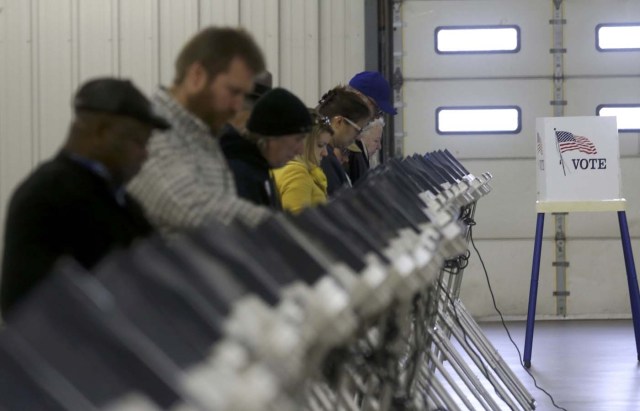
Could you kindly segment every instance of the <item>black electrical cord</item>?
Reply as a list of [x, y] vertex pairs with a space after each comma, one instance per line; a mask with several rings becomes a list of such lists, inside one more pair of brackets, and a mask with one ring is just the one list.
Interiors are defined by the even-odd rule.
[[520, 349], [513, 339], [507, 326], [502, 313], [497, 306], [496, 300], [493, 292], [487, 270], [484, 262], [477, 248], [473, 239], [472, 228], [477, 223], [469, 218], [465, 221], [469, 227], [469, 237], [472, 245], [478, 257], [483, 269], [492, 300], [494, 308], [499, 315], [503, 326], [507, 334], [509, 339], [517, 351], [519, 360], [522, 367], [529, 375], [532, 379], [536, 388], [547, 395], [556, 409], [567, 411], [567, 409], [557, 405], [552, 395], [548, 392], [539, 386], [535, 378], [531, 373], [530, 370], [525, 367]]
[[458, 256], [447, 260], [444, 263], [443, 271], [449, 274], [454, 275], [458, 274], [467, 267], [470, 256], [471, 255], [469, 249], [463, 254]]

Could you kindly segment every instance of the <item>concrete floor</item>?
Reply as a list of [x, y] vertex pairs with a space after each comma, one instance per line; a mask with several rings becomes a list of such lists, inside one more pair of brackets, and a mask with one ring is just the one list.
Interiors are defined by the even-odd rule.
[[[584, 320], [560, 320], [536, 322], [533, 345], [531, 372], [540, 386], [552, 395], [558, 405], [570, 411], [640, 411], [640, 367], [637, 357], [632, 320], [600, 320], [596, 321]], [[536, 400], [536, 409], [544, 411], [556, 409], [546, 395], [535, 387], [532, 379], [520, 365], [517, 352], [509, 340], [501, 323], [482, 323], [481, 326], [485, 334]], [[507, 325], [513, 338], [522, 352], [524, 347], [525, 322], [509, 322]]]

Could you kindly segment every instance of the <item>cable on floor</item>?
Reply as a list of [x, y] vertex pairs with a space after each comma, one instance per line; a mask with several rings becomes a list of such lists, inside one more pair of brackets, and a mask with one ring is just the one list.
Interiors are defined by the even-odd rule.
[[509, 339], [517, 351], [519, 360], [522, 367], [529, 375], [532, 379], [536, 388], [547, 395], [556, 409], [567, 411], [567, 409], [557, 405], [552, 395], [543, 388], [539, 386], [535, 378], [528, 368], [526, 368], [523, 361], [521, 352], [518, 346], [513, 339], [507, 326], [502, 313], [497, 306], [496, 300], [491, 285], [487, 270], [484, 262], [475, 244], [473, 237], [473, 227], [477, 223], [469, 218], [466, 222], [469, 226], [469, 238], [482, 266], [486, 280], [490, 293], [495, 311], [499, 314], [501, 321]]

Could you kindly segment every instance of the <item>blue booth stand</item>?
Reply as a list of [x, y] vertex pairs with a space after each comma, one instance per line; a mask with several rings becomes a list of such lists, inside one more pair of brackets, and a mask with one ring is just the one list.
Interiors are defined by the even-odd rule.
[[537, 218], [530, 287], [523, 362], [528, 369], [531, 365], [532, 349], [535, 318], [539, 275], [545, 213], [554, 212], [576, 212], [613, 211], [617, 212], [626, 270], [635, 337], [637, 355], [640, 362], [640, 294], [625, 209], [625, 200], [621, 200], [590, 202], [537, 202]]

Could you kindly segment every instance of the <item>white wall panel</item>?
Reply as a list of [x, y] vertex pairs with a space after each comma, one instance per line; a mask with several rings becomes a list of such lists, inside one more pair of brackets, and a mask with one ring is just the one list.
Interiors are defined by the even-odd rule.
[[159, 10], [157, 0], [138, 0], [134, 2], [130, 1], [121, 2], [119, 11], [120, 15], [119, 43], [120, 57], [120, 76], [135, 79], [137, 85], [147, 93], [152, 93], [160, 82], [159, 51], [158, 14]]
[[342, 81], [345, 85], [356, 73], [363, 71], [364, 67], [365, 56], [364, 21], [365, 9], [363, 0], [350, 0], [345, 2], [346, 3], [344, 27], [346, 35], [343, 39], [337, 38], [335, 40], [338, 44], [342, 41], [346, 42], [345, 51], [345, 73]]
[[364, 1], [322, 0], [320, 4], [320, 36], [321, 40], [320, 69], [320, 84], [321, 94], [339, 84], [346, 84], [353, 75], [363, 70], [364, 64]]
[[[7, 45], [6, 38], [7, 31], [6, 22], [6, 7], [5, 0], [0, 0], [0, 84], [4, 84], [6, 73], [5, 67], [7, 59], [7, 54], [6, 49]], [[3, 190], [4, 183], [2, 179], [2, 154], [4, 147], [2, 139], [0, 139], [0, 212], [2, 212], [4, 203]], [[4, 118], [6, 107], [6, 99], [2, 97], [7, 93], [6, 92], [0, 93], [0, 136], [2, 136], [2, 123], [6, 124], [9, 122]], [[0, 224], [3, 224], [4, 220], [3, 215], [5, 214], [0, 214]]]
[[579, 75], [608, 74], [629, 74], [640, 75], [640, 52], [597, 52], [596, 47], [595, 29], [598, 24], [609, 23], [640, 22], [640, 0], [588, 0], [565, 0], [565, 13], [567, 17], [567, 22], [565, 30], [565, 39], [567, 46], [567, 52], [565, 62], [566, 68], [565, 72], [568, 76]]
[[71, 104], [70, 97], [73, 93], [71, 53], [72, 47], [71, 0], [62, 0], [53, 2], [46, 0], [40, 0], [35, 4], [37, 12], [36, 28], [37, 32], [37, 40], [34, 44], [34, 57], [37, 68], [35, 86], [37, 90], [37, 116], [34, 120], [34, 136], [37, 142], [35, 156], [39, 159], [44, 159], [49, 157], [59, 150], [67, 132], [68, 126], [68, 120], [71, 114]]
[[[404, 56], [403, 66], [405, 78], [432, 78], [470, 76], [533, 76], [548, 75], [552, 62], [549, 52], [552, 43], [549, 22], [551, 14], [551, 1], [509, 0], [449, 1], [406, 1], [403, 5], [403, 20], [407, 26], [403, 28]], [[469, 25], [518, 25], [521, 30], [521, 50], [517, 53], [469, 55], [440, 55], [435, 52], [434, 31], [437, 26], [451, 26]]]
[[198, 5], [198, 0], [182, 0], [178, 1], [170, 0], [159, 0], [159, 22], [160, 44], [159, 52], [160, 58], [160, 83], [164, 85], [168, 85], [172, 84], [175, 72], [174, 67], [174, 63], [178, 53], [186, 41], [194, 35], [199, 30]]
[[205, 27], [210, 25], [223, 26], [236, 26], [240, 24], [240, 0], [210, 0], [200, 2], [200, 27]]
[[76, 34], [74, 38], [74, 61], [77, 73], [75, 81], [75, 86], [85, 79], [117, 73], [117, 64], [114, 56], [117, 45], [117, 34], [114, 30], [113, 20], [114, 12], [114, 0], [74, 0], [76, 11], [76, 19], [73, 23]]
[[23, 179], [33, 165], [33, 115], [37, 105], [33, 104], [34, 90], [32, 86], [34, 63], [32, 59], [32, 47], [34, 38], [32, 32], [32, 17], [33, 5], [31, 1], [17, 0], [4, 0], [0, 14], [2, 38], [1, 48], [0, 71], [2, 84], [0, 98], [0, 211], [4, 222], [6, 211], [6, 204], [17, 182]]
[[314, 107], [319, 99], [320, 87], [319, 78], [320, 68], [319, 64], [320, 46], [318, 18], [319, 8], [319, 0], [282, 0], [280, 6], [280, 41], [281, 45], [280, 56], [281, 63], [280, 68], [280, 86], [291, 89], [296, 91], [298, 96], [310, 107]]
[[[121, 31], [120, 10], [121, 0], [110, 0], [112, 6], [110, 9], [110, 22], [109, 22], [111, 34], [110, 40], [111, 44], [110, 50], [111, 54], [112, 68], [112, 74], [117, 77], [120, 76], [121, 70], [121, 62], [120, 41]], [[93, 38], [93, 33], [88, 34]]]
[[[3, 167], [4, 159], [7, 156], [3, 154], [8, 148], [8, 146], [1, 137], [5, 134], [7, 127], [2, 124], [8, 124], [8, 120], [5, 118], [6, 114], [6, 99], [4, 96], [6, 92], [0, 93], [0, 223], [4, 228], [6, 217], [5, 207], [8, 196], [7, 188], [12, 186], [5, 179], [5, 167]], [[6, 77], [6, 72], [5, 68], [7, 59], [7, 41], [6, 37], [7, 33], [7, 22], [6, 17], [7, 13], [5, 0], [0, 0], [0, 84], [4, 84]], [[2, 246], [4, 241], [4, 234], [0, 238], [0, 246]], [[2, 263], [2, 254], [0, 254], [0, 266]]]
[[[345, 15], [346, 11], [345, 2], [337, 0], [325, 0], [320, 3], [321, 29], [321, 56], [320, 60], [321, 68], [320, 86], [322, 94], [341, 82], [344, 83], [346, 75], [345, 60]], [[342, 38], [343, 42], [335, 41]]]
[[[404, 140], [404, 154], [423, 153], [430, 150], [447, 148], [459, 158], [492, 158], [535, 157], [535, 116], [549, 116], [553, 113], [549, 103], [549, 95], [552, 85], [551, 80], [495, 80], [489, 81], [469, 80], [467, 81], [413, 81], [405, 84], [404, 91], [405, 104], [404, 113], [404, 124], [407, 135]], [[438, 135], [435, 130], [435, 109], [440, 106], [472, 106], [474, 105], [516, 105], [522, 108], [522, 131], [518, 134], [488, 135]]]
[[273, 81], [275, 85], [280, 84], [280, 53], [279, 32], [280, 28], [279, 17], [279, 10], [278, 0], [242, 0], [241, 5], [240, 24], [245, 28], [252, 33], [256, 41], [262, 49], [266, 59], [267, 65], [267, 69], [273, 74]]

